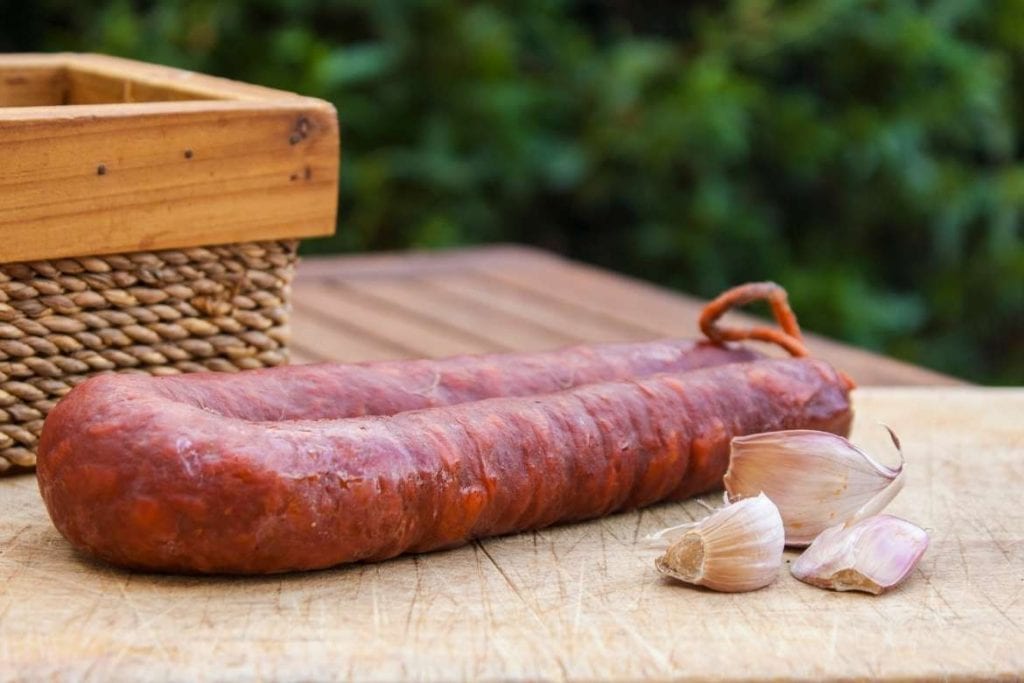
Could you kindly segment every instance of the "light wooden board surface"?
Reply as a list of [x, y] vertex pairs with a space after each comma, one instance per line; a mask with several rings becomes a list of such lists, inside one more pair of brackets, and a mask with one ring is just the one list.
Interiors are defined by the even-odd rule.
[[725, 595], [684, 587], [659, 578], [651, 567], [655, 554], [638, 542], [646, 533], [705, 514], [697, 503], [670, 504], [596, 521], [484, 541], [461, 549], [300, 575], [247, 579], [136, 575], [93, 563], [75, 554], [49, 523], [31, 475], [0, 481], [0, 679], [157, 680], [508, 679], [715, 678], [789, 677], [812, 680], [843, 678], [1024, 677], [1024, 514], [1018, 500], [1024, 483], [1024, 390], [965, 388], [868, 388], [857, 390], [855, 441], [881, 448], [885, 440], [876, 421], [889, 423], [903, 438], [909, 482], [889, 510], [929, 529], [933, 544], [907, 583], [889, 595], [836, 594], [803, 585], [784, 572], [770, 588], [751, 594]]
[[[935, 544], [908, 586], [882, 599], [823, 593], [784, 577], [769, 590], [747, 596], [722, 596], [665, 584], [651, 570], [652, 553], [635, 544], [648, 531], [703, 513], [697, 504], [672, 505], [532, 534], [489, 540], [460, 550], [299, 576], [241, 580], [134, 575], [98, 565], [72, 553], [46, 519], [31, 474], [0, 482], [0, 679], [141, 680], [479, 678], [594, 678], [704, 676], [724, 678], [782, 675], [805, 677], [1021, 674], [1022, 515], [994, 491], [1019, 489], [1024, 479], [1020, 435], [1011, 422], [1024, 408], [1021, 392], [989, 390], [864, 390], [858, 391], [859, 431], [875, 439], [874, 419], [884, 419], [902, 432], [912, 464], [910, 484], [893, 509], [932, 529]], [[582, 342], [694, 335], [701, 301], [531, 249], [502, 246], [438, 253], [306, 259], [295, 285], [294, 360], [357, 360], [548, 348]], [[955, 379], [812, 335], [812, 350], [853, 374], [862, 384], [956, 384]]]

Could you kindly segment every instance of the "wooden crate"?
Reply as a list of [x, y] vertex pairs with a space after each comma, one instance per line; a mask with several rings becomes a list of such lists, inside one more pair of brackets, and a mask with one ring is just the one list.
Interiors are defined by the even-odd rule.
[[330, 103], [289, 93], [168, 68], [99, 55], [56, 54], [48, 55], [0, 55], [0, 471], [33, 466], [35, 443], [47, 411], [70, 388], [97, 372], [122, 371], [162, 374], [200, 370], [235, 370], [286, 362], [288, 296], [298, 238], [333, 233], [336, 218], [339, 146], [336, 112]]

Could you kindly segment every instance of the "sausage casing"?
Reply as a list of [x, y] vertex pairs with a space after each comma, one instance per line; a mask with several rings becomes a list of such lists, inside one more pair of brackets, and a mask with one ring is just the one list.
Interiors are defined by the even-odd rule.
[[[280, 419], [268, 413], [274, 402], [220, 401], [222, 394], [202, 386], [131, 375], [97, 377], [76, 389], [51, 412], [40, 444], [38, 478], [43, 498], [57, 528], [78, 548], [115, 564], [147, 570], [212, 573], [261, 573], [311, 569], [455, 546], [474, 538], [538, 528], [698, 494], [720, 486], [732, 436], [782, 429], [807, 428], [846, 433], [852, 416], [848, 380], [825, 362], [801, 358], [730, 364], [688, 372], [585, 385], [558, 392], [524, 397], [495, 398], [380, 416], [332, 419], [329, 407], [313, 412], [318, 419]], [[253, 382], [248, 391], [273, 396], [276, 386]]]

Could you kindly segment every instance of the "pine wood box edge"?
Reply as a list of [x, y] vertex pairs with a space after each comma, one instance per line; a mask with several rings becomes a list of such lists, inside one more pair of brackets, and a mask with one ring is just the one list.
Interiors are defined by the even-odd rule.
[[334, 232], [337, 209], [339, 137], [336, 111], [329, 102], [170, 68], [99, 55], [58, 54], [54, 55], [0, 55], [0, 263], [324, 235]]

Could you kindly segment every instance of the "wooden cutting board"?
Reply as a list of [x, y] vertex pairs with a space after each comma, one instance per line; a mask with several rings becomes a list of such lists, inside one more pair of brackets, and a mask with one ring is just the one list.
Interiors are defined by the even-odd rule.
[[1024, 389], [858, 389], [854, 440], [890, 459], [879, 420], [891, 425], [904, 440], [909, 482], [889, 511], [917, 522], [931, 533], [932, 544], [915, 573], [900, 589], [881, 597], [824, 591], [801, 584], [784, 572], [773, 586], [756, 593], [726, 596], [662, 581], [651, 566], [655, 554], [638, 542], [646, 533], [705, 514], [697, 503], [671, 504], [591, 522], [485, 541], [462, 549], [308, 574], [246, 579], [140, 575], [102, 566], [75, 554], [49, 523], [31, 476], [0, 480], [0, 678], [126, 680], [489, 678], [547, 679], [796, 677], [801, 678], [1024, 677]]

